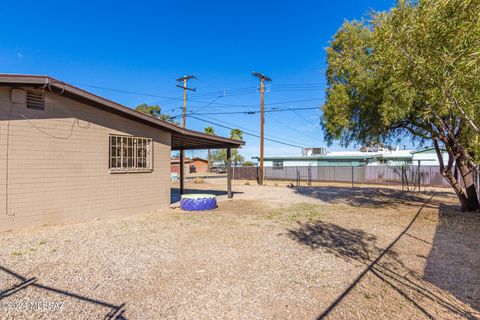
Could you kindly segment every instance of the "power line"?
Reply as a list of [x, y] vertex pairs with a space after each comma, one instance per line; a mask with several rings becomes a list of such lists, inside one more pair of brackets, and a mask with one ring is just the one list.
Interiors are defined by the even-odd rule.
[[319, 83], [308, 83], [300, 84], [302, 83], [292, 84], [285, 83], [283, 84], [278, 84], [278, 82], [275, 86], [279, 87], [280, 86], [319, 86], [327, 84], [325, 83], [317, 82]]
[[100, 86], [84, 84], [80, 83], [70, 82], [71, 84], [86, 87], [112, 91], [117, 92], [131, 94], [160, 98], [171, 99], [182, 100], [182, 98], [178, 98], [170, 97], [159, 95], [147, 93], [138, 92], [134, 91], [120, 89], [104, 87]]
[[191, 113], [191, 114], [195, 114], [214, 103], [215, 102], [219, 100], [219, 99], [223, 97], [222, 96], [218, 96], [209, 103], [203, 106], [202, 106], [197, 110]]
[[[290, 104], [288, 103], [300, 103], [314, 101], [322, 100], [325, 98], [311, 98], [307, 99], [300, 99], [296, 100], [282, 101], [269, 103], [265, 103], [266, 106], [269, 105]], [[257, 104], [233, 104], [223, 103], [219, 103], [217, 104], [209, 106], [212, 107], [220, 107], [229, 106], [233, 107], [246, 108], [256, 107], [259, 105]], [[196, 101], [199, 102], [205, 103], [209, 101]], [[190, 107], [193, 108], [195, 107]]]
[[270, 91], [273, 92], [291, 92], [308, 91], [318, 91], [322, 89], [326, 89], [326, 87], [320, 87], [318, 88], [277, 88], [271, 88]]
[[[248, 131], [258, 134], [258, 131], [253, 130], [249, 128], [243, 127], [236, 124], [229, 123], [222, 119], [221, 120], [210, 116], [202, 116], [202, 118], [205, 118], [210, 119], [214, 121], [219, 121], [225, 124], [232, 126], [232, 127], [241, 129], [245, 131]], [[283, 138], [279, 138], [271, 136], [272, 135], [265, 134], [265, 136], [270, 137], [272, 137], [272, 139], [281, 140], [286, 142], [295, 144], [297, 141], [292, 140]]]
[[[277, 91], [289, 90], [293, 91], [299, 89], [300, 91], [307, 90], [321, 89], [326, 87], [326, 84], [322, 83], [309, 83], [305, 84], [291, 84], [269, 85], [265, 87], [272, 91], [279, 90]], [[240, 94], [251, 93], [255, 93], [259, 91], [259, 87], [244, 87], [246, 88], [230, 89], [226, 89], [217, 91], [205, 92], [198, 93], [193, 95], [193, 96], [198, 98], [203, 97], [210, 96], [208, 97], [219, 95], [217, 94], [227, 95]]]
[[268, 118], [291, 130], [297, 132], [299, 134], [312, 140], [318, 141], [318, 138], [314, 138], [309, 136], [302, 132], [280, 121], [271, 116], [268, 116]]
[[[74, 82], [70, 82], [71, 84], [86, 87], [112, 91], [123, 93], [155, 97], [161, 98], [169, 100], [182, 100], [182, 97], [172, 97], [150, 93], [136, 91], [130, 90], [107, 87], [95, 85]], [[221, 94], [226, 96], [235, 95], [254, 93], [258, 92], [259, 89], [256, 87], [244, 87], [246, 88], [228, 89], [218, 91], [204, 92], [191, 95], [199, 99], [200, 97], [205, 98], [215, 95]], [[297, 90], [302, 91], [305, 89], [311, 90], [319, 88], [326, 88], [326, 85], [318, 85], [312, 87], [308, 84], [290, 85], [285, 84], [283, 85], [269, 86], [270, 91], [293, 91]]]
[[[255, 91], [251, 92], [243, 92], [230, 94], [226, 91], [224, 91], [222, 96], [228, 97], [232, 97], [240, 95], [250, 94], [255, 93]], [[201, 100], [196, 100], [190, 99], [191, 102], [205, 103], [206, 101], [200, 99], [207, 99], [213, 97], [218, 96], [218, 92], [216, 95], [212, 96], [203, 96], [198, 98]], [[169, 104], [178, 103], [178, 101], [171, 101], [174, 99], [179, 100], [181, 99], [171, 98], [164, 101], [159, 101], [160, 104], [165, 105]], [[227, 106], [237, 106], [234, 104], [220, 104], [218, 105]]]
[[[191, 114], [204, 115], [217, 115], [238, 114], [247, 114], [249, 115], [254, 114], [261, 113], [261, 110], [255, 110], [251, 111], [237, 111], [217, 112], [193, 113], [189, 113]], [[285, 109], [273, 108], [265, 110], [263, 111], [267, 113], [276, 112], [285, 112], [297, 110], [309, 110], [318, 109], [318, 107], [306, 107], [302, 108], [298, 108], [294, 109], [290, 108]], [[171, 117], [174, 118], [181, 116], [179, 115], [175, 115]]]
[[[183, 100], [183, 97], [172, 97], [150, 93], [107, 87], [74, 82], [70, 82], [71, 84], [80, 86], [85, 87], [98, 89], [103, 90], [107, 90], [115, 92], [145, 96], [166, 99], [157, 103], [164, 105], [175, 103]], [[259, 90], [255, 86], [250, 88], [244, 88], [227, 90], [194, 94], [193, 93], [192, 97], [205, 99], [210, 96], [206, 95], [208, 94], [213, 94], [217, 95], [221, 93], [223, 96], [228, 97], [247, 94], [255, 93]], [[306, 99], [272, 103], [267, 103], [264, 105], [269, 105], [281, 103], [288, 103], [310, 101], [318, 100], [322, 100], [324, 98], [315, 98], [311, 99]], [[224, 106], [249, 107], [256, 106], [256, 104], [232, 104], [224, 103], [222, 104], [216, 104], [215, 106], [223, 107]], [[190, 102], [205, 103], [209, 101], [196, 100], [190, 99]], [[203, 97], [202, 94], [205, 94]]]
[[[157, 103], [164, 105], [173, 103], [177, 103], [183, 100], [183, 97], [172, 97], [154, 94], [148, 93], [129, 90], [119, 89], [115, 88], [92, 85], [82, 83], [70, 82], [71, 84], [80, 86], [85, 87], [111, 91], [115, 92], [145, 96], [166, 99]], [[221, 92], [233, 92], [232, 96], [237, 95], [246, 94], [241, 92], [236, 92], [234, 88], [234, 90], [225, 90]], [[196, 100], [189, 100], [195, 102], [199, 102], [201, 103], [206, 101]], [[207, 95], [199, 97], [205, 98], [204, 99], [209, 97]], [[246, 93], [256, 93], [254, 91]], [[196, 97], [199, 95], [192, 95]], [[217, 94], [218, 96], [218, 91]]]
[[[228, 129], [234, 129], [233, 127], [229, 127], [222, 124], [217, 123], [203, 119], [198, 117], [193, 116], [189, 116], [191, 117], [198, 120], [211, 124]], [[304, 148], [304, 147], [297, 145], [286, 143], [274, 139], [266, 138], [264, 136], [264, 139], [269, 141], [285, 145], [295, 147], [302, 149]], [[244, 132], [244, 134], [258, 138], [260, 138], [260, 135]]]
[[205, 92], [198, 93], [193, 96], [198, 97], [202, 97], [206, 96], [219, 95], [219, 94], [224, 95], [236, 93], [249, 92], [254, 92], [258, 91], [258, 88], [256, 87], [245, 87], [247, 88], [230, 89], [226, 89], [217, 91]]
[[[291, 109], [297, 116], [301, 118], [305, 121], [310, 124], [312, 124], [310, 121], [311, 120], [306, 119], [304, 116], [299, 113], [294, 109]], [[313, 124], [315, 126], [318, 124]]]

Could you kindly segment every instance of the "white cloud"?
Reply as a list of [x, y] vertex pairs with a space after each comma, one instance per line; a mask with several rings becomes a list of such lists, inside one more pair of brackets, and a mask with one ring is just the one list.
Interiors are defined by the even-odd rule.
[[22, 59], [23, 59], [23, 54], [19, 52], [17, 52], [17, 58]]
[[[298, 130], [305, 133], [310, 133], [319, 132], [320, 128], [320, 125], [308, 124], [306, 125], [304, 125], [297, 127], [297, 131]], [[319, 143], [323, 136], [318, 136], [319, 141]], [[313, 135], [312, 136], [313, 138]]]

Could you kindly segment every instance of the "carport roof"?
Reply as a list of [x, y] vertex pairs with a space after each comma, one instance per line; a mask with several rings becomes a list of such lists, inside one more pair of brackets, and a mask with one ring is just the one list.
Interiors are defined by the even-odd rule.
[[226, 138], [207, 134], [189, 129], [185, 129], [179, 126], [156, 118], [142, 113], [112, 101], [69, 84], [47, 76], [18, 74], [0, 74], [0, 85], [6, 85], [14, 87], [30, 86], [47, 89], [52, 92], [93, 106], [131, 119], [163, 130], [171, 133], [171, 150], [199, 149], [211, 149], [238, 148], [245, 144], [243, 141]]

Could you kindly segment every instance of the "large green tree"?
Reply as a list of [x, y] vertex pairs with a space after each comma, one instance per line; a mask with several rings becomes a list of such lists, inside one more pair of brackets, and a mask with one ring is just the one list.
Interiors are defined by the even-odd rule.
[[142, 103], [135, 108], [135, 110], [151, 116], [177, 125], [180, 124], [174, 120], [171, 115], [165, 114], [161, 112], [161, 107], [158, 105], [149, 105], [145, 103]]
[[[401, 0], [388, 12], [372, 13], [366, 21], [346, 22], [336, 33], [327, 51], [327, 99], [323, 109], [322, 124], [327, 141], [340, 140], [344, 146], [354, 142], [365, 145], [397, 142], [408, 137], [419, 144], [431, 144], [435, 147], [440, 164], [440, 171], [455, 191], [460, 201], [462, 210], [473, 211], [480, 209], [474, 182], [474, 169], [480, 157], [480, 0], [429, 0], [409, 1]], [[442, 159], [442, 148], [448, 152], [448, 159]], [[456, 175], [455, 165], [460, 175]]]

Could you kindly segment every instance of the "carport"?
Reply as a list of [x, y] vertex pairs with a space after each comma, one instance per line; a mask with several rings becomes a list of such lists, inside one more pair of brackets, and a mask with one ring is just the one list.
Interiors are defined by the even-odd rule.
[[228, 198], [232, 198], [233, 195], [232, 190], [232, 185], [231, 148], [239, 148], [245, 144], [243, 141], [231, 139], [199, 132], [187, 129], [180, 128], [176, 126], [176, 130], [172, 130], [171, 139], [171, 151], [180, 151], [180, 194], [184, 193], [185, 170], [184, 167], [184, 155], [186, 150], [215, 149], [227, 149], [227, 194]]

